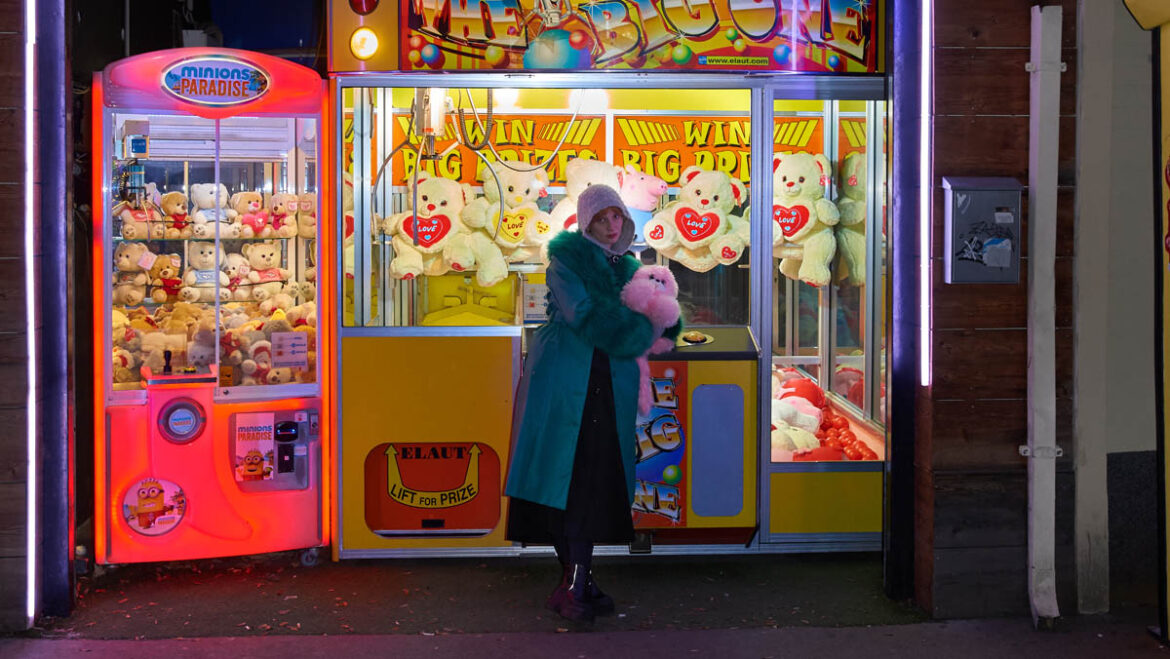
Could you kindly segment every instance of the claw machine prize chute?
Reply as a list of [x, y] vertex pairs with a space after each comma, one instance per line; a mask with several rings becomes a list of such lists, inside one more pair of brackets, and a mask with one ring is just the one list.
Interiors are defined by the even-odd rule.
[[143, 54], [117, 62], [94, 76], [94, 299], [96, 470], [96, 552], [99, 562], [156, 561], [315, 548], [330, 541], [324, 503], [328, 482], [327, 407], [321, 398], [328, 373], [328, 322], [330, 305], [329, 270], [318, 280], [319, 245], [329, 242], [330, 223], [318, 221], [318, 196], [329, 194], [320, 173], [329, 167], [324, 134], [325, 84], [313, 70], [270, 56], [225, 49], [193, 48]]

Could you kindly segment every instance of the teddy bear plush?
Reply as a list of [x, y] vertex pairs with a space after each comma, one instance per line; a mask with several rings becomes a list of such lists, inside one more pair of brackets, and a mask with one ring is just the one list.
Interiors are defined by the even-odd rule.
[[640, 251], [646, 247], [645, 236], [645, 226], [652, 217], [652, 212], [657, 208], [660, 198], [667, 193], [667, 185], [664, 179], [638, 171], [633, 165], [626, 165], [625, 170], [618, 170], [619, 193], [635, 224], [635, 232], [632, 247], [635, 251]]
[[834, 227], [837, 249], [840, 257], [837, 275], [838, 281], [848, 280], [851, 285], [863, 284], [865, 280], [866, 229], [867, 185], [867, 164], [865, 152], [852, 152], [846, 156], [840, 167], [838, 182], [839, 197], [836, 203], [840, 216], [838, 224]]
[[280, 246], [271, 242], [245, 244], [242, 248], [243, 255], [248, 259], [249, 272], [247, 276], [252, 285], [252, 299], [260, 303], [261, 311], [267, 315], [275, 308], [287, 309], [292, 306], [293, 301], [289, 291], [291, 271], [280, 267], [282, 257]]
[[791, 279], [798, 279], [814, 286], [823, 286], [830, 282], [830, 266], [836, 250], [836, 241], [832, 227], [838, 223], [839, 213], [835, 204], [823, 197], [831, 175], [829, 160], [822, 154], [796, 153], [780, 153], [773, 157], [773, 202], [772, 215], [774, 223], [773, 252], [775, 257], [781, 258], [780, 271]]
[[287, 367], [271, 367], [268, 372], [265, 383], [269, 385], [277, 385], [291, 383], [296, 381], [295, 373], [294, 369]]
[[297, 195], [286, 193], [271, 194], [267, 207], [267, 214], [270, 226], [270, 235], [280, 238], [290, 238], [298, 235], [297, 209], [299, 204]]
[[161, 196], [160, 207], [164, 219], [165, 239], [190, 239], [194, 233], [193, 225], [188, 213], [188, 199], [184, 193], [177, 191], [171, 191]]
[[507, 275], [507, 267], [500, 248], [481, 232], [473, 232], [464, 225], [462, 217], [467, 197], [471, 194], [469, 187], [452, 180], [420, 172], [416, 181], [417, 189], [415, 194], [407, 193], [410, 200], [417, 196], [418, 213], [409, 211], [392, 215], [383, 220], [382, 231], [392, 238], [394, 256], [390, 264], [391, 275], [398, 279], [410, 279], [423, 274], [430, 276], [441, 275], [451, 270], [464, 271], [476, 269], [479, 285], [489, 286], [499, 282]]
[[591, 185], [605, 185], [616, 190], [620, 187], [619, 176], [619, 169], [607, 162], [579, 157], [568, 162], [564, 169], [566, 181], [565, 188], [566, 196], [559, 201], [550, 213], [554, 233], [565, 230], [576, 230], [577, 220], [576, 214], [578, 196]]
[[273, 236], [274, 232], [269, 223], [269, 215], [268, 210], [264, 208], [263, 197], [258, 191], [242, 191], [232, 195], [230, 201], [231, 208], [236, 214], [236, 220], [239, 224], [239, 238], [267, 238]]
[[537, 206], [536, 200], [547, 195], [548, 175], [544, 170], [526, 171], [532, 167], [528, 164], [514, 161], [504, 161], [492, 166], [501, 186], [486, 168], [482, 175], [484, 195], [467, 203], [460, 216], [469, 228], [485, 230], [499, 247], [507, 262], [532, 261], [539, 257], [542, 246], [550, 240], [554, 232], [552, 217]]
[[298, 236], [305, 239], [315, 239], [317, 234], [317, 221], [316, 194], [312, 193], [303, 193], [298, 196], [298, 201], [296, 218], [298, 230]]
[[241, 238], [241, 231], [237, 213], [228, 206], [229, 199], [227, 187], [221, 183], [218, 187], [213, 183], [199, 184], [190, 184], [190, 195], [194, 210], [191, 217], [194, 238], [211, 239], [215, 237], [216, 223], [218, 221], [220, 238]]
[[154, 256], [142, 242], [122, 242], [115, 248], [114, 255], [115, 270], [112, 297], [113, 304], [132, 306], [140, 305], [146, 297], [146, 286], [148, 282], [148, 266], [153, 264]]
[[661, 336], [664, 330], [679, 322], [680, 310], [677, 298], [678, 292], [677, 281], [666, 266], [643, 266], [637, 270], [623, 288], [621, 294], [622, 302], [629, 308], [646, 316], [650, 321], [658, 338], [647, 352], [637, 358], [640, 373], [639, 396], [639, 412], [644, 415], [649, 413], [652, 402], [652, 396], [648, 362], [648, 356], [669, 351], [673, 346], [673, 341]]
[[151, 289], [151, 297], [155, 303], [173, 303], [179, 300], [179, 294], [183, 284], [182, 273], [182, 263], [180, 255], [176, 254], [158, 255], [150, 269], [149, 274]]
[[730, 265], [738, 261], [749, 241], [750, 233], [748, 222], [740, 217], [732, 214], [733, 209], [747, 202], [747, 190], [742, 182], [721, 172], [690, 166], [682, 172], [679, 196], [652, 217], [645, 227], [645, 242], [658, 252], [696, 272], [706, 272], [718, 265]]
[[230, 299], [242, 302], [250, 301], [252, 297], [252, 284], [248, 277], [250, 267], [247, 258], [239, 253], [232, 252], [226, 254], [221, 264], [221, 268], [228, 278], [227, 288], [230, 292]]
[[180, 300], [191, 303], [198, 302], [215, 302], [218, 291], [219, 300], [224, 302], [229, 301], [228, 277], [218, 266], [223, 257], [223, 249], [217, 249], [215, 242], [194, 241], [188, 244], [188, 266], [183, 275], [183, 285], [179, 293]]
[[139, 370], [140, 360], [138, 354], [125, 349], [114, 347], [112, 357], [112, 377], [114, 383], [130, 383], [137, 382], [141, 379]]
[[267, 383], [268, 374], [272, 367], [271, 362], [272, 349], [270, 341], [265, 340], [259, 340], [251, 343], [246, 350], [246, 356], [240, 364], [240, 369], [243, 374], [241, 385], [261, 385]]
[[201, 369], [205, 369], [215, 362], [216, 358], [215, 328], [208, 326], [202, 326], [194, 332], [193, 337], [187, 342], [186, 355], [187, 365]]
[[133, 204], [125, 202], [118, 204], [114, 210], [114, 215], [120, 222], [120, 234], [123, 239], [134, 240], [161, 239], [165, 237], [165, 224], [162, 215], [156, 207], [148, 201], [138, 204]]

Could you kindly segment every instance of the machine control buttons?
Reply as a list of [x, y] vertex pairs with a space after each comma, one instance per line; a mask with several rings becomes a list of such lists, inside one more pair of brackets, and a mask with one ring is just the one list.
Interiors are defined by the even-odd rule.
[[169, 441], [180, 444], [188, 443], [200, 435], [206, 423], [206, 417], [202, 406], [197, 402], [189, 398], [178, 398], [166, 404], [161, 410], [158, 420], [158, 428], [163, 437]]

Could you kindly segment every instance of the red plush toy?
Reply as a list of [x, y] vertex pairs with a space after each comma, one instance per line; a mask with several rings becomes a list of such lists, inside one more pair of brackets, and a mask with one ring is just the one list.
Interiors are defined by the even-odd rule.
[[815, 383], [808, 379], [800, 378], [802, 379], [793, 379], [784, 383], [782, 389], [781, 399], [793, 396], [806, 399], [815, 406], [822, 409], [826, 406], [826, 399], [823, 390]]

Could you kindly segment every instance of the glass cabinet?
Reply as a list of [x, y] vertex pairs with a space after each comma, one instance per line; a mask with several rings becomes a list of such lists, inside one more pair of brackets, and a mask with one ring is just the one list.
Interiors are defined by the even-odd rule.
[[319, 187], [316, 118], [239, 116], [215, 120], [179, 114], [110, 111], [106, 116], [105, 172], [110, 236], [105, 236], [109, 301], [108, 344], [112, 352], [112, 397], [134, 399], [151, 377], [183, 374], [216, 381], [218, 395], [235, 397], [297, 395], [298, 390], [316, 391], [318, 341], [316, 331], [317, 194]]

